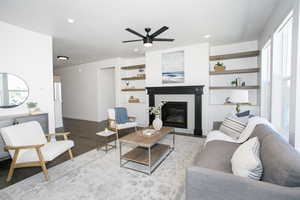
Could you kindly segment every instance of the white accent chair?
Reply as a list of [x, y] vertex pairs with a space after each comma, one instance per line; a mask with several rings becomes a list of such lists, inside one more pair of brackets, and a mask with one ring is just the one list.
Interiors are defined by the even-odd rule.
[[[12, 161], [8, 175], [7, 182], [11, 180], [15, 168], [30, 167], [36, 166], [40, 166], [42, 169], [46, 180], [48, 180], [48, 172], [46, 166], [47, 161], [51, 161], [63, 153], [68, 151], [70, 158], [73, 159], [71, 148], [74, 146], [74, 142], [72, 140], [68, 140], [67, 135], [71, 133], [62, 133], [44, 134], [44, 133], [40, 125], [37, 121], [31, 121], [29, 122], [23, 123], [16, 125], [3, 128], [0, 130], [4, 141], [6, 145], [5, 148], [9, 151]], [[59, 141], [50, 141], [52, 136], [63, 136], [65, 140]]]
[[114, 108], [108, 109], [108, 129], [109, 129], [116, 132], [117, 137], [117, 141], [119, 137], [119, 130], [133, 128], [137, 131], [137, 126], [136, 117], [128, 117], [129, 122], [122, 124], [117, 124], [116, 119], [115, 113], [115, 109]]

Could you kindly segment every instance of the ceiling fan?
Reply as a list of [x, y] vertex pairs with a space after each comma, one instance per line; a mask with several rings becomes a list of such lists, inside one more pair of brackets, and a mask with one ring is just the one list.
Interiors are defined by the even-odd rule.
[[163, 41], [170, 42], [174, 41], [174, 39], [162, 38], [155, 38], [159, 35], [168, 29], [170, 29], [166, 26], [164, 26], [158, 30], [150, 35], [149, 34], [151, 30], [151, 28], [145, 28], [146, 34], [145, 36], [129, 28], [125, 29], [125, 30], [142, 38], [143, 39], [131, 40], [123, 41], [123, 43], [133, 42], [142, 41], [143, 41], [145, 47], [151, 47], [153, 41]]

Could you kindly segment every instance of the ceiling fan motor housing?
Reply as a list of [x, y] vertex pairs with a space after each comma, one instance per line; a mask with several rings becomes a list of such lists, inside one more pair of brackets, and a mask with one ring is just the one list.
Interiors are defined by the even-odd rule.
[[144, 38], [143, 41], [144, 45], [146, 43], [152, 43], [152, 39], [148, 36]]

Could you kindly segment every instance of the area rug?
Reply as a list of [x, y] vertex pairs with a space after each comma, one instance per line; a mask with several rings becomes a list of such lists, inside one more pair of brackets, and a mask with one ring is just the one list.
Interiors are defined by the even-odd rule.
[[[204, 140], [199, 138], [176, 135], [176, 145], [175, 149], [153, 173], [151, 176], [138, 172], [132, 170], [119, 167], [119, 149], [110, 151], [106, 155], [104, 152], [94, 150], [81, 155], [75, 158], [74, 161], [67, 161], [49, 169], [50, 180], [46, 183], [42, 173], [33, 176], [0, 191], [0, 199], [7, 200], [102, 200], [184, 200], [185, 169], [191, 165], [196, 154], [202, 147]], [[168, 138], [163, 141], [166, 143], [170, 142]]]

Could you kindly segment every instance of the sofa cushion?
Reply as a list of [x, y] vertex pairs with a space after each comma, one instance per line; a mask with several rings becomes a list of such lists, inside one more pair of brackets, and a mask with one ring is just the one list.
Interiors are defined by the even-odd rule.
[[275, 131], [270, 127], [266, 125], [257, 125], [252, 134], [251, 137], [258, 137], [260, 141], [261, 147], [260, 151], [261, 155], [260, 155], [264, 170], [262, 181], [289, 187], [300, 187], [300, 154], [290, 145]]
[[207, 168], [220, 171], [227, 173], [232, 173], [231, 162], [231, 158], [236, 149], [238, 148], [240, 144], [232, 143], [233, 142], [219, 141], [212, 141], [207, 143], [204, 149], [196, 155], [194, 162], [195, 165], [200, 167]]
[[256, 180], [260, 180], [262, 176], [263, 170], [262, 164], [260, 158], [260, 145], [259, 141], [257, 137], [255, 137], [250, 139], [238, 147], [236, 151], [235, 151], [231, 160], [233, 174], [238, 176], [250, 178]]
[[224, 133], [235, 139], [238, 139], [240, 135], [245, 128], [247, 124], [247, 123], [243, 121], [243, 120], [238, 117], [234, 115], [228, 115], [225, 119], [221, 125], [219, 130]]

